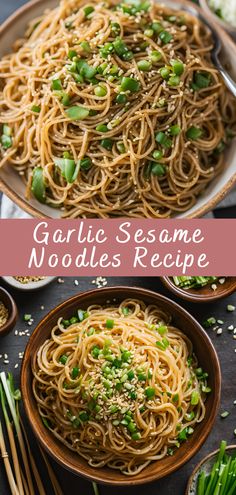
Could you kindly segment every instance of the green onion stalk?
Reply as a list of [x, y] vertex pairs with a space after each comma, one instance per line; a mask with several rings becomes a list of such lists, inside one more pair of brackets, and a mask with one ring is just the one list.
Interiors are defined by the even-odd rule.
[[[4, 435], [4, 429], [0, 420], [0, 451], [3, 458], [9, 484], [12, 495], [35, 495], [34, 479], [37, 486], [37, 492], [41, 495], [47, 495], [44, 487], [34, 459], [30, 447], [24, 427], [20, 416], [19, 407], [19, 402], [21, 398], [20, 390], [14, 388], [13, 375], [10, 373], [0, 372], [0, 404], [4, 420], [10, 448], [10, 453], [7, 453]], [[50, 479], [53, 487], [55, 495], [63, 495], [58, 483], [55, 479], [55, 476], [51, 469], [49, 472]], [[18, 458], [17, 447], [19, 447], [21, 458]], [[16, 445], [14, 432], [16, 435], [18, 445]], [[12, 464], [10, 460], [11, 455]], [[14, 469], [13, 473], [12, 465]]]
[[[20, 390], [14, 388], [13, 375], [10, 373], [0, 372], [0, 404], [2, 413], [5, 423], [5, 429], [0, 419], [0, 451], [6, 471], [10, 489], [12, 495], [33, 495], [36, 493], [34, 483], [37, 487], [37, 492], [40, 495], [46, 495], [46, 493], [30, 447], [25, 429], [20, 415], [19, 404], [21, 397]], [[62, 490], [44, 451], [39, 447], [43, 459], [46, 465], [49, 477], [55, 495], [63, 495]], [[7, 432], [10, 451], [8, 454], [5, 440], [4, 431]], [[93, 484], [94, 495], [99, 495], [98, 485], [94, 481]], [[18, 457], [17, 447], [19, 447], [21, 458]], [[15, 434], [17, 439], [18, 445], [16, 445]]]
[[20, 448], [23, 462], [27, 479], [29, 489], [33, 494], [34, 488], [31, 474], [28, 460], [22, 432], [20, 422], [19, 416], [16, 405], [16, 400], [20, 400], [20, 393], [18, 390], [14, 390], [13, 378], [12, 374], [9, 373], [7, 378], [5, 373], [1, 371], [0, 377], [7, 402], [12, 418], [15, 428]]

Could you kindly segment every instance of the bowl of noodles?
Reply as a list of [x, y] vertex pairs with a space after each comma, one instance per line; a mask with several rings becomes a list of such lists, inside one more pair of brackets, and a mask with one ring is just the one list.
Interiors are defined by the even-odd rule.
[[213, 426], [220, 399], [221, 377], [217, 355], [209, 337], [193, 317], [178, 305], [162, 295], [140, 288], [117, 287], [90, 291], [76, 296], [66, 301], [52, 311], [40, 322], [30, 339], [23, 359], [21, 379], [22, 394], [26, 413], [37, 439], [52, 457], [63, 466], [77, 474], [103, 483], [115, 485], [142, 484], [165, 476], [179, 468], [199, 450]]
[[[235, 100], [226, 88], [211, 60], [212, 42], [210, 31], [193, 15], [180, 9], [188, 7], [197, 12], [198, 7], [189, 2], [165, 0], [164, 4], [148, 0], [126, 0], [122, 3], [112, 0], [107, 3], [83, 0], [77, 1], [36, 0], [26, 5], [13, 15], [1, 28], [0, 71], [0, 187], [5, 193], [27, 212], [36, 217], [91, 218], [139, 217], [148, 218], [199, 217], [221, 200], [235, 182], [236, 157], [235, 152], [236, 110]], [[223, 45], [222, 58], [232, 72], [236, 66], [235, 46], [229, 36], [219, 29], [218, 33]]]

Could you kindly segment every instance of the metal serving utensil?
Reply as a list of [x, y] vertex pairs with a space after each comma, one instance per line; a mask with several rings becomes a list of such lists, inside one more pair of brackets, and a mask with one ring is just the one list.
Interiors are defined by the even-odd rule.
[[196, 9], [192, 6], [182, 5], [181, 2], [177, 2], [170, 0], [163, 0], [159, 3], [166, 5], [174, 10], [181, 9], [179, 10], [185, 11], [197, 18], [204, 24], [208, 27], [212, 34], [214, 45], [211, 55], [212, 61], [215, 66], [218, 70], [224, 80], [225, 84], [232, 94], [236, 97], [236, 83], [229, 74], [227, 70], [223, 66], [220, 60], [219, 56], [222, 49], [222, 44], [217, 31], [201, 13]]

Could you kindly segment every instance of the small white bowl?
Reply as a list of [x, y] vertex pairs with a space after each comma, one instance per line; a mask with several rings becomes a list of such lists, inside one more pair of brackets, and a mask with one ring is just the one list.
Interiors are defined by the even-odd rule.
[[199, 0], [200, 5], [203, 10], [209, 17], [213, 22], [217, 24], [236, 40], [236, 28], [230, 24], [219, 17], [209, 5], [209, 1], [207, 0]]
[[1, 277], [6, 283], [15, 289], [23, 291], [31, 291], [38, 290], [46, 286], [52, 282], [53, 280], [57, 278], [58, 277], [50, 277], [48, 276], [41, 280], [33, 282], [26, 283], [24, 284], [18, 281], [18, 280], [11, 276], [4, 276], [2, 277]]

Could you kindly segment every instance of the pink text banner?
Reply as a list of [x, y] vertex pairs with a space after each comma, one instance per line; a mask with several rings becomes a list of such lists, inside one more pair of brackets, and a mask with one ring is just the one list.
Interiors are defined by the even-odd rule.
[[1, 220], [0, 225], [0, 275], [11, 276], [21, 275], [74, 276], [134, 276], [195, 275], [236, 276], [235, 220], [174, 220], [110, 219], [102, 220], [98, 219], [74, 220], [43, 220]]

